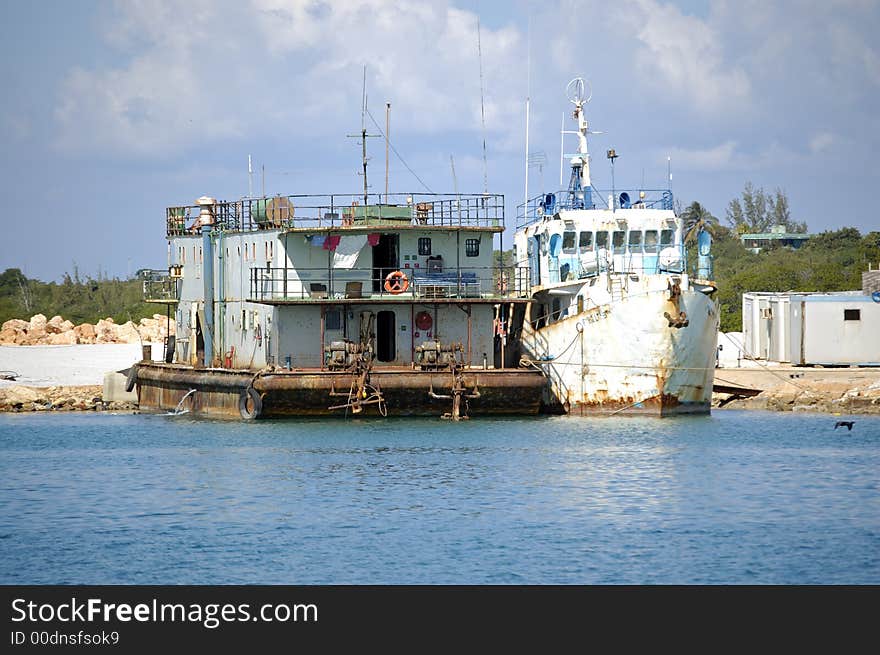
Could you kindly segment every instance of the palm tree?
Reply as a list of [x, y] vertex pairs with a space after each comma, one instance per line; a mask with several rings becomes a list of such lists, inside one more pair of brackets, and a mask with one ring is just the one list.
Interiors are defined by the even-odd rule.
[[704, 230], [714, 236], [719, 224], [718, 218], [713, 215], [703, 206], [698, 202], [694, 200], [681, 214], [685, 231], [685, 242], [692, 242], [698, 235], [700, 231]]

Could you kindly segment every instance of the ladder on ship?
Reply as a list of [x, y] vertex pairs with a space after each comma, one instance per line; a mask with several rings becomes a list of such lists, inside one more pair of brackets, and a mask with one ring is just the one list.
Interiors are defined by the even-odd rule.
[[624, 293], [628, 288], [626, 275], [608, 275], [608, 290], [612, 303], [620, 301], [623, 299]]

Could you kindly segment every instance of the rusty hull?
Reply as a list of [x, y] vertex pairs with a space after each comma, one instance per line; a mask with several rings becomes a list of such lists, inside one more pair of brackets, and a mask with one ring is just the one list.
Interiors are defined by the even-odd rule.
[[[260, 372], [220, 369], [200, 369], [177, 364], [143, 363], [138, 366], [137, 387], [140, 408], [145, 411], [174, 411], [183, 400], [182, 410], [201, 415], [240, 419], [239, 402], [242, 395], [251, 384], [262, 398], [261, 418], [308, 416], [346, 416], [346, 410], [328, 410], [331, 406], [345, 404], [352, 382], [352, 373], [315, 370], [281, 370]], [[469, 391], [477, 389], [480, 397], [468, 400], [467, 414], [472, 417], [491, 415], [533, 415], [539, 412], [546, 379], [539, 371], [519, 369], [464, 369], [462, 382]], [[421, 371], [408, 368], [382, 368], [371, 371], [370, 384], [381, 389], [388, 416], [439, 416], [451, 410], [453, 400], [432, 398], [429, 394], [450, 395], [453, 382], [452, 374], [447, 371]], [[380, 414], [378, 404], [365, 406], [360, 416], [376, 416]], [[182, 400], [192, 388], [197, 390]]]
[[[633, 415], [663, 416], [710, 413], [717, 335], [717, 309], [711, 298], [692, 289], [681, 290], [672, 301], [669, 291], [655, 279], [634, 282], [623, 298], [563, 318], [537, 329], [526, 320], [522, 342], [527, 355], [547, 372], [549, 382], [544, 399], [544, 411], [580, 415]], [[670, 321], [669, 316], [679, 316], [686, 311], [687, 322]]]

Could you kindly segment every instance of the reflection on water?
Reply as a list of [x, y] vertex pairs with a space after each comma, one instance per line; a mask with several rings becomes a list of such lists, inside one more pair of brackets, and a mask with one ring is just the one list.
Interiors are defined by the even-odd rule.
[[0, 415], [0, 583], [880, 583], [880, 418], [858, 417], [853, 432], [833, 431], [834, 416], [727, 412], [676, 419], [546, 417], [538, 419], [473, 420], [458, 425], [438, 420], [316, 420], [239, 423], [196, 420], [188, 416]]

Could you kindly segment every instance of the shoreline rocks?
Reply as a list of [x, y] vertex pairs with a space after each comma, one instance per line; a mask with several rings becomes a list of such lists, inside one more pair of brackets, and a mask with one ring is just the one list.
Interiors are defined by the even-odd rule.
[[38, 387], [20, 385], [6, 387], [0, 387], [0, 412], [80, 411], [133, 411], [138, 409], [137, 403], [123, 402], [108, 403], [102, 400], [103, 389], [101, 385]]
[[160, 314], [154, 314], [152, 318], [143, 318], [136, 324], [131, 320], [119, 326], [110, 316], [93, 325], [88, 323], [77, 325], [57, 315], [49, 319], [42, 314], [36, 314], [27, 321], [20, 319], [12, 319], [5, 322], [0, 329], [0, 345], [67, 345], [105, 343], [161, 343], [170, 334], [175, 334], [176, 327], [174, 319], [169, 320]]
[[786, 385], [770, 388], [755, 396], [747, 398], [738, 398], [729, 394], [713, 394], [712, 409], [751, 409], [775, 411], [808, 412], [835, 414], [880, 414], [880, 381], [857, 383], [844, 379], [831, 381], [798, 381], [797, 385]]

